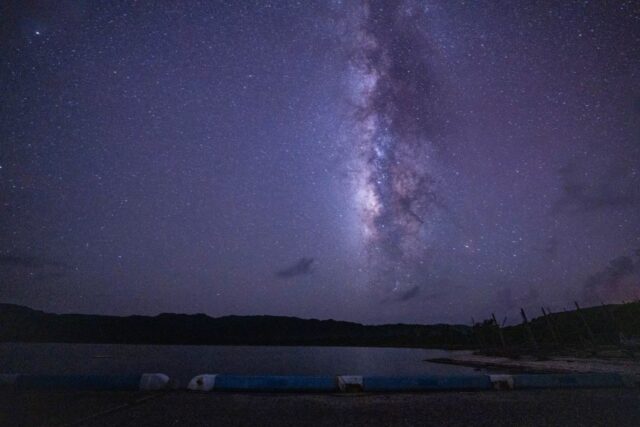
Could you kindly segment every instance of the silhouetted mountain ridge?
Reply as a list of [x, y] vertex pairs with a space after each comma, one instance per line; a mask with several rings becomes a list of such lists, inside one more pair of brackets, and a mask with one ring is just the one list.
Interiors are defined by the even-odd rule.
[[250, 316], [227, 316], [214, 318], [202, 313], [196, 314], [162, 313], [155, 316], [117, 316], [78, 314], [53, 314], [13, 304], [0, 304], [0, 341], [31, 342], [123, 343], [132, 344], [184, 344], [207, 345], [325, 345], [348, 346], [465, 347], [471, 343], [470, 328], [466, 326], [441, 324], [431, 325], [405, 324], [365, 325], [353, 322], [264, 315]]

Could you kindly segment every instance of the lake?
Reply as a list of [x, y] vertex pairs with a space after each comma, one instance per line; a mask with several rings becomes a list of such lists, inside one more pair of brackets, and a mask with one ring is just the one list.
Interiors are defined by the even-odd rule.
[[198, 346], [42, 343], [0, 343], [0, 373], [96, 374], [116, 374], [150, 372], [162, 372], [184, 384], [195, 375], [205, 373], [298, 375], [335, 375], [342, 374], [365, 375], [389, 375], [393, 376], [431, 374], [462, 374], [477, 373], [477, 369], [424, 362], [428, 358], [447, 357], [451, 352], [444, 350], [395, 348], [338, 347], [236, 346]]

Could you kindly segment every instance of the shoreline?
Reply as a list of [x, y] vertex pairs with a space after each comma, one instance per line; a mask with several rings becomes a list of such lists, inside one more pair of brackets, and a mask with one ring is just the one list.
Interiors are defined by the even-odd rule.
[[471, 351], [454, 351], [449, 357], [425, 359], [425, 362], [470, 367], [480, 369], [495, 370], [515, 372], [544, 373], [617, 373], [640, 378], [640, 360], [624, 359], [606, 359], [594, 357], [585, 358], [564, 356], [550, 356], [543, 361], [532, 356], [523, 356], [518, 359], [503, 357], [479, 355]]

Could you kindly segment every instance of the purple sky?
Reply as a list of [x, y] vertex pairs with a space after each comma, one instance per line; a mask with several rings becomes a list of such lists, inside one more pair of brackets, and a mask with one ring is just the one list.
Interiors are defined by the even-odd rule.
[[585, 305], [640, 298], [640, 9], [636, 1], [515, 2], [511, 1], [321, 1], [233, 1], [137, 2], [9, 1], [0, 5], [0, 300], [50, 311], [120, 314], [174, 312], [225, 314], [269, 314], [379, 322], [465, 322], [491, 314], [516, 320], [520, 306], [536, 314], [542, 305], [558, 311], [577, 300]]

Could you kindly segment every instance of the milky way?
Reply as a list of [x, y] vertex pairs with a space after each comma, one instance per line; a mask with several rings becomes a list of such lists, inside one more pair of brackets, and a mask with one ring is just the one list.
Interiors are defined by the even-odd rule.
[[355, 22], [353, 49], [351, 59], [354, 130], [352, 141], [357, 149], [357, 173], [354, 180], [355, 196], [359, 205], [364, 237], [371, 260], [376, 270], [375, 284], [396, 293], [417, 288], [416, 269], [423, 271], [429, 245], [428, 234], [433, 213], [440, 205], [436, 190], [437, 183], [433, 171], [432, 149], [430, 139], [433, 127], [435, 78], [429, 63], [428, 24], [421, 5], [416, 2], [374, 2], [365, 2]]
[[268, 314], [378, 322], [467, 322], [490, 315], [518, 319], [520, 307], [537, 311], [541, 305], [557, 311], [577, 300], [582, 304], [619, 301], [640, 295], [640, 268], [636, 254], [640, 245], [640, 8], [629, 0], [540, 2], [504, 0], [265, 0], [162, 2], [146, 0], [107, 2], [31, 1], [7, 0], [0, 4], [0, 300], [50, 311], [116, 314], [156, 314], [163, 311], [217, 314]]

